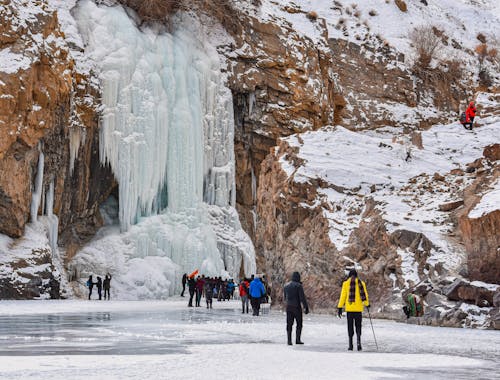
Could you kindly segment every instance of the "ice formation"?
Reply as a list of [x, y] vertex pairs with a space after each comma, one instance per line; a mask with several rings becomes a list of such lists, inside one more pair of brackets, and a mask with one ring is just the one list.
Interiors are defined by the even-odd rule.
[[44, 165], [44, 155], [39, 145], [39, 152], [40, 150], [37, 167], [37, 172], [34, 183], [34, 188], [32, 192], [31, 208], [30, 209], [31, 222], [33, 223], [37, 222], [38, 212], [42, 198], [43, 179]]
[[252, 243], [242, 229], [235, 208], [234, 154], [233, 139], [234, 130], [231, 92], [224, 85], [217, 51], [205, 41], [199, 24], [191, 16], [178, 16], [172, 33], [148, 28], [139, 29], [122, 7], [99, 6], [90, 1], [81, 1], [75, 13], [75, 17], [86, 43], [86, 52], [95, 63], [101, 81], [103, 109], [100, 128], [100, 153], [102, 163], [110, 165], [119, 185], [118, 220], [120, 228], [110, 225], [75, 257], [74, 263], [82, 274], [112, 271], [119, 275], [114, 277], [125, 293], [135, 292], [138, 298], [154, 298], [167, 296], [175, 290], [183, 273], [199, 269], [202, 274], [238, 277], [241, 267], [249, 274], [255, 272], [255, 259]]

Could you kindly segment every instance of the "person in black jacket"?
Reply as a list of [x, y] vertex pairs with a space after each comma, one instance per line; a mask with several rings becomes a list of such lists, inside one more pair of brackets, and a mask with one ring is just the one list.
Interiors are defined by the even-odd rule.
[[196, 282], [193, 275], [193, 277], [189, 277], [189, 278], [187, 281], [189, 291], [190, 299], [189, 297], [188, 307], [193, 307], [192, 303], [196, 288]]
[[101, 277], [98, 276], [97, 278], [97, 282], [94, 284], [97, 286], [97, 290], [99, 298], [99, 300], [102, 300], [102, 281]]
[[286, 303], [287, 321], [287, 329], [288, 345], [292, 345], [292, 330], [294, 319], [296, 322], [296, 344], [305, 344], [301, 341], [302, 321], [302, 306], [303, 304], [305, 314], [309, 314], [309, 309], [300, 278], [300, 274], [297, 272], [293, 272], [291, 280], [284, 288], [284, 299]]
[[184, 295], [187, 279], [187, 275], [188, 274], [184, 273], [182, 279], [182, 288], [181, 297], [184, 297]]
[[106, 300], [106, 296], [109, 301], [110, 299], [110, 282], [112, 277], [109, 273], [105, 275], [105, 278], [103, 282], [104, 295], [104, 299]]

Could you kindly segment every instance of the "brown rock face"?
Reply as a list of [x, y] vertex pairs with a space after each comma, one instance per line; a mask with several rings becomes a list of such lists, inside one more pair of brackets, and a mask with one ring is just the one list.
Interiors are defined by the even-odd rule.
[[[471, 217], [469, 214], [480, 201], [484, 193], [497, 181], [500, 176], [500, 170], [495, 163], [492, 168], [487, 170], [485, 169], [478, 170], [476, 180], [468, 187], [464, 190], [464, 208], [457, 215], [459, 232], [468, 253], [468, 266], [469, 274], [471, 279], [494, 283], [498, 283], [500, 278], [500, 210], [486, 212], [477, 217]], [[483, 167], [483, 162], [479, 159], [476, 166]], [[487, 147], [484, 152], [490, 151]]]
[[[0, 232], [18, 237], [23, 233], [24, 225], [28, 219], [31, 200], [31, 185], [36, 174], [36, 166], [38, 158], [38, 144], [42, 138], [52, 133], [59, 133], [65, 122], [69, 118], [70, 108], [69, 100], [72, 87], [71, 72], [67, 69], [73, 65], [68, 57], [68, 50], [59, 46], [62, 35], [57, 26], [57, 16], [53, 13], [40, 11], [36, 21], [27, 19], [25, 27], [19, 27], [18, 9], [9, 3], [0, 15], [3, 33], [0, 33], [0, 47], [10, 50], [13, 61], [23, 62], [23, 64], [11, 66], [0, 72], [0, 85], [2, 96], [0, 100], [0, 221]], [[33, 40], [24, 37], [28, 34], [38, 35], [51, 41], [38, 48]]]
[[[251, 15], [238, 13], [240, 29], [232, 32], [236, 43], [227, 56], [228, 60], [229, 86], [233, 94], [235, 118], [235, 136], [236, 180], [238, 209], [243, 227], [254, 238], [254, 215], [256, 204], [256, 195], [260, 177], [261, 163], [269, 153], [271, 148], [277, 145], [277, 139], [297, 132], [316, 129], [332, 122], [335, 104], [334, 97], [334, 83], [331, 69], [332, 59], [327, 46], [317, 46], [310, 40], [297, 34], [290, 26], [277, 23], [263, 23]], [[323, 28], [326, 35], [326, 27], [321, 23]]]
[[[16, 66], [10, 66], [0, 71], [0, 156], [0, 232], [13, 237], [21, 236], [30, 216], [30, 208], [35, 178], [37, 174], [40, 152], [44, 152], [43, 192], [47, 192], [50, 183], [54, 180], [54, 213], [59, 216], [60, 244], [89, 239], [101, 223], [96, 206], [113, 190], [114, 181], [109, 169], [101, 167], [99, 162], [96, 107], [92, 99], [97, 98], [96, 88], [91, 87], [88, 76], [77, 71], [69, 48], [60, 29], [56, 12], [51, 10], [44, 1], [34, 4], [7, 3], [0, 14], [0, 48], [10, 49], [14, 61], [23, 63]], [[30, 11], [34, 16], [24, 21], [19, 14], [24, 6], [31, 6]], [[37, 214], [46, 212], [41, 204]]]
[[[312, 307], [318, 306], [324, 308], [333, 307], [336, 299], [332, 298], [332, 290], [337, 288], [343, 275], [343, 268], [334, 264], [341, 260], [336, 249], [331, 243], [328, 236], [328, 222], [322, 215], [321, 207], [313, 207], [309, 208], [305, 205], [308, 201], [313, 202], [318, 184], [307, 184], [299, 185], [289, 180], [287, 174], [281, 170], [279, 163], [274, 160], [273, 153], [262, 163], [261, 182], [257, 197], [258, 201], [257, 212], [259, 216], [256, 245], [257, 250], [263, 253], [259, 258], [258, 266], [266, 272], [271, 285], [273, 302], [282, 302], [282, 287], [289, 279], [292, 271], [299, 271], [303, 280], [306, 294]], [[280, 146], [280, 155], [289, 148], [283, 142]]]
[[417, 107], [417, 99], [410, 72], [393, 63], [404, 62], [404, 55], [393, 52], [390, 48], [384, 46], [377, 49], [360, 45], [340, 39], [330, 39], [329, 44], [334, 57], [333, 62], [333, 70], [338, 76], [338, 81], [343, 93], [337, 94], [337, 99], [343, 99], [343, 103], [336, 102], [336, 123], [351, 128], [374, 128], [389, 125], [414, 125], [416, 120], [397, 120], [395, 116], [382, 105], [401, 104], [411, 107]]

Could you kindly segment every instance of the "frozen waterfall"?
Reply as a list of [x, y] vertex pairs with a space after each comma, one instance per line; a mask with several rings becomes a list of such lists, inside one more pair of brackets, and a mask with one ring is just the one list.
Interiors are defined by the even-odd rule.
[[100, 154], [102, 163], [110, 165], [119, 185], [119, 196], [116, 223], [104, 227], [95, 239], [75, 256], [72, 264], [78, 267], [82, 276], [92, 273], [99, 275], [111, 271], [124, 293], [134, 292], [138, 298], [160, 298], [173, 293], [178, 287], [182, 273], [199, 269], [202, 274], [238, 277], [242, 266], [247, 274], [255, 273], [255, 256], [251, 241], [242, 229], [234, 206], [235, 194], [234, 167], [234, 130], [231, 92], [225, 86], [216, 49], [208, 43], [199, 23], [191, 17], [184, 15], [176, 18], [171, 34], [150, 28], [139, 29], [122, 7], [98, 6], [90, 0], [80, 1], [74, 15], [86, 43], [86, 53], [95, 64], [101, 83], [103, 108], [100, 126]]

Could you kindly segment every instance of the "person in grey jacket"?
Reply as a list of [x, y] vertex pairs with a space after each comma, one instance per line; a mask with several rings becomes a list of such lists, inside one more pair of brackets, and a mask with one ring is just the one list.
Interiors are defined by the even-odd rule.
[[309, 314], [309, 309], [300, 278], [299, 272], [292, 272], [291, 280], [284, 288], [284, 299], [286, 303], [287, 323], [287, 331], [288, 345], [292, 345], [292, 330], [294, 319], [296, 322], [296, 344], [304, 344], [301, 340], [301, 335], [303, 323], [302, 320], [302, 307], [303, 305], [305, 314]]

